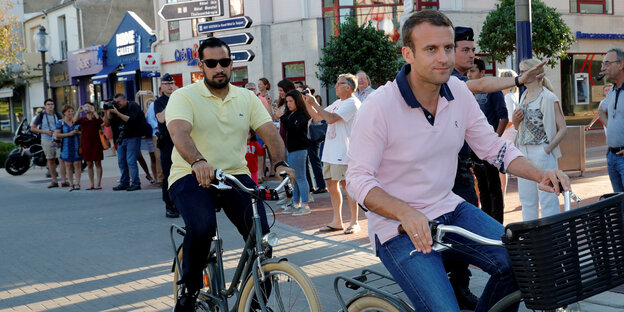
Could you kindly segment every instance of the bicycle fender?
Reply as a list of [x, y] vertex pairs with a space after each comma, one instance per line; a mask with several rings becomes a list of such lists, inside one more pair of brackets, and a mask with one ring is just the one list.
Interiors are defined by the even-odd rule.
[[283, 261], [287, 261], [289, 260], [285, 257], [281, 257], [279, 258], [275, 257], [273, 258], [265, 259], [262, 263], [263, 267], [265, 264], [274, 263], [278, 263]]

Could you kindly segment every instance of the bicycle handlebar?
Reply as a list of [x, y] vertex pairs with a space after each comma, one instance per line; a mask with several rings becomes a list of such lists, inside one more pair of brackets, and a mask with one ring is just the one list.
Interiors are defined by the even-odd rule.
[[[446, 233], [454, 233], [478, 243], [491, 246], [503, 247], [503, 244], [501, 240], [496, 240], [484, 237], [467, 230], [461, 227], [441, 224], [436, 221], [429, 221], [429, 226], [434, 243], [433, 242], [432, 250], [440, 252], [453, 247], [452, 244], [442, 243], [442, 240]], [[565, 212], [570, 210], [570, 199], [572, 199], [579, 203], [580, 199], [577, 195], [570, 191], [563, 191], [564, 201]], [[398, 224], [397, 230], [399, 234], [407, 234], [402, 225], [403, 224]], [[414, 250], [410, 252], [410, 256], [418, 251]]]
[[235, 176], [226, 173], [219, 169], [215, 169], [215, 180], [218, 184], [211, 183], [210, 186], [220, 190], [228, 190], [232, 188], [231, 186], [225, 183], [226, 180], [231, 182], [239, 189], [249, 194], [255, 195], [264, 200], [279, 200], [279, 194], [283, 191], [288, 198], [292, 198], [292, 185], [290, 181], [290, 178], [285, 171], [280, 172], [280, 176], [284, 178], [281, 183], [274, 189], [266, 189], [262, 187], [249, 188], [242, 184]]

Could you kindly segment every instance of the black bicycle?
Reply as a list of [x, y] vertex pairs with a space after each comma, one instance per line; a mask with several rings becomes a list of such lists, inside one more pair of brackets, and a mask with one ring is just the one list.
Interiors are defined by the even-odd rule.
[[[505, 234], [498, 240], [485, 238], [460, 227], [434, 223], [430, 223], [434, 243], [431, 250], [439, 252], [455, 247], [443, 240], [446, 233], [453, 233], [468, 238], [479, 244], [505, 248], [509, 255], [513, 272], [520, 289], [504, 297], [491, 308], [489, 312], [500, 312], [523, 301], [528, 309], [550, 311], [560, 311], [594, 295], [607, 291], [624, 283], [624, 193], [616, 193], [603, 195], [599, 202], [575, 209], [570, 211], [570, 197], [576, 198], [577, 203], [581, 201], [572, 192], [564, 192], [566, 212], [556, 215], [536, 220], [508, 224], [505, 228]], [[343, 312], [412, 312], [416, 311], [407, 302], [399, 297], [402, 292], [392, 277], [372, 270], [364, 270], [360, 275], [353, 277], [337, 276], [334, 282], [334, 288]], [[357, 291], [348, 301], [344, 300], [341, 291], [346, 289]], [[397, 230], [401, 233], [402, 227]]]
[[[223, 258], [223, 243], [217, 226], [216, 233], [212, 240], [212, 245], [204, 272], [204, 287], [199, 294], [196, 307], [197, 311], [217, 311], [221, 312], [232, 311], [244, 312], [255, 311], [269, 312], [276, 311], [287, 312], [291, 311], [312, 312], [322, 311], [320, 297], [311, 280], [299, 267], [289, 262], [284, 258], [267, 257], [268, 250], [277, 245], [278, 239], [274, 232], [262, 235], [260, 217], [257, 207], [257, 200], [278, 200], [281, 194], [292, 197], [292, 186], [285, 172], [281, 174], [284, 179], [275, 189], [265, 189], [264, 187], [248, 188], [233, 176], [216, 169], [215, 175], [217, 184], [211, 184], [217, 191], [229, 190], [234, 188], [252, 195], [253, 224], [229, 287], [226, 287]], [[171, 239], [175, 255], [173, 268], [174, 276], [174, 297], [175, 301], [181, 294], [182, 288], [178, 284], [180, 278], [182, 255], [183, 251], [181, 244], [176, 244], [175, 234], [185, 235], [185, 229], [173, 223], [170, 229]], [[235, 303], [231, 309], [227, 302], [231, 298], [235, 298]]]

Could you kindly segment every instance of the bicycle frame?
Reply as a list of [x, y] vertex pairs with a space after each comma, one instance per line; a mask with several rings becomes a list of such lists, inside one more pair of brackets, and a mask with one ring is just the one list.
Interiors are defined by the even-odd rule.
[[[261, 293], [262, 288], [260, 283], [265, 280], [264, 272], [261, 268], [265, 258], [263, 246], [263, 239], [261, 221], [257, 206], [258, 199], [251, 195], [253, 218], [253, 223], [247, 238], [233, 277], [230, 286], [226, 288], [225, 283], [225, 275], [222, 255], [223, 253], [223, 241], [219, 231], [218, 221], [216, 220], [215, 235], [212, 239], [213, 243], [207, 259], [207, 265], [210, 275], [210, 293], [201, 293], [212, 301], [211, 304], [219, 307], [220, 311], [230, 311], [228, 304], [228, 298], [236, 295], [237, 299], [232, 311], [236, 310], [239, 303], [238, 297], [240, 293], [239, 288], [246, 281], [246, 277], [252, 274], [254, 280], [256, 295], [260, 308], [263, 312], [267, 312], [266, 306]], [[170, 230], [171, 239], [175, 257], [175, 264], [178, 268], [178, 272], [182, 272], [181, 264], [177, 257], [178, 247], [177, 249], [173, 235], [174, 229], [182, 235], [187, 234], [185, 230], [177, 225], [173, 224]], [[210, 184], [218, 190], [228, 190], [233, 187], [223, 183], [224, 179], [230, 176], [217, 170], [219, 184]], [[234, 178], [233, 182], [242, 190], [248, 192], [252, 192], [252, 189], [247, 188]], [[289, 182], [286, 178], [278, 187], [278, 189]], [[199, 305], [206, 305], [203, 301]], [[210, 308], [208, 305], [204, 308]]]

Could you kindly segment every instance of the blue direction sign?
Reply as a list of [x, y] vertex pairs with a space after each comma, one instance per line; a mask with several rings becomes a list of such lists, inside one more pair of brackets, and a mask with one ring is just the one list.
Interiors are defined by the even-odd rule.
[[167, 21], [171, 21], [195, 18], [200, 18], [217, 16], [222, 15], [221, 2], [220, 0], [199, 0], [197, 1], [191, 1], [176, 3], [167, 3], [162, 6], [158, 13], [161, 18]]
[[202, 34], [219, 31], [247, 28], [251, 26], [252, 20], [247, 16], [242, 17], [234, 18], [229, 19], [214, 21], [203, 23], [199, 23], [197, 26], [197, 33]]
[[255, 55], [252, 50], [244, 50], [242, 51], [233, 51], [232, 50], [231, 55], [233, 62], [242, 62], [251, 61], [254, 59]]
[[[234, 46], [244, 45], [249, 44], [253, 41], [254, 37], [249, 33], [240, 33], [242, 34], [237, 34], [225, 36], [215, 37], [223, 41], [231, 47]], [[207, 39], [203, 39], [199, 41], [199, 45], [200, 45]]]

